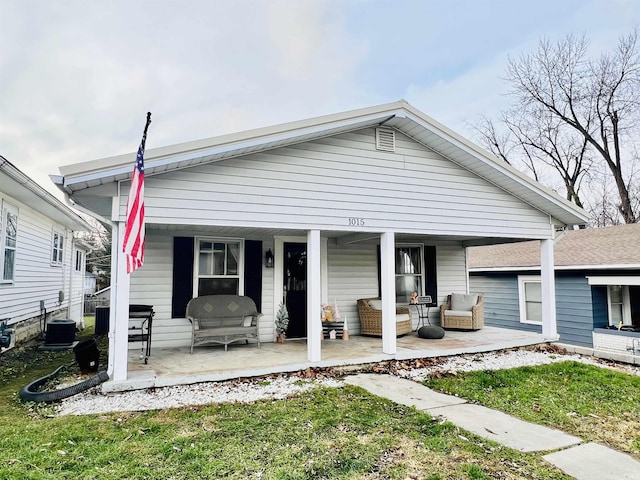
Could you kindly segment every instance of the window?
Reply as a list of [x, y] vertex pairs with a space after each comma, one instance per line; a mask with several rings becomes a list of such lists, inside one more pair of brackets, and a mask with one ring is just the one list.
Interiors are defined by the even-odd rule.
[[76, 250], [75, 267], [75, 271], [79, 272], [83, 270], [83, 254], [80, 250]]
[[54, 231], [52, 239], [52, 250], [51, 263], [54, 265], [61, 265], [63, 262], [64, 256], [64, 235], [58, 231]]
[[243, 268], [241, 254], [244, 243], [240, 240], [222, 240], [198, 239], [197, 243], [195, 292], [196, 296], [216, 294], [244, 294], [244, 283], [242, 279]]
[[634, 286], [624, 285], [608, 285], [607, 289], [608, 293], [608, 302], [609, 324], [617, 327], [620, 323], [625, 324], [636, 324], [640, 323], [640, 288]]
[[518, 276], [519, 291], [520, 311], [520, 319], [521, 323], [536, 324], [542, 325], [542, 303], [541, 280], [539, 276]]
[[420, 295], [424, 295], [423, 284], [424, 286], [423, 253], [423, 245], [397, 245], [395, 251], [395, 270], [396, 292], [396, 303], [409, 303], [411, 297], [411, 293], [415, 291]]
[[2, 215], [0, 219], [0, 256], [2, 263], [2, 275], [1, 280], [6, 283], [13, 282], [15, 273], [15, 266], [17, 239], [18, 209], [3, 202], [1, 211]]

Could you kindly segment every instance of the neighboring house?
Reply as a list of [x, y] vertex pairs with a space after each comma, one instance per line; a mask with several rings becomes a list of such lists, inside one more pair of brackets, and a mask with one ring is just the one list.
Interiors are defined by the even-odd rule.
[[[562, 343], [623, 354], [631, 353], [635, 344], [640, 355], [640, 333], [629, 332], [633, 330], [640, 332], [640, 223], [592, 229], [572, 230], [559, 233], [554, 245], [555, 263], [557, 328]], [[470, 290], [483, 293], [485, 301], [485, 322], [490, 325], [523, 330], [541, 331], [540, 261], [539, 242], [523, 242], [517, 243], [468, 248]], [[623, 324], [622, 333], [616, 329]]]
[[85, 265], [87, 247], [73, 239], [73, 232], [91, 230], [89, 224], [4, 158], [0, 156], [0, 318], [9, 318], [8, 324], [15, 330], [16, 342], [28, 340], [42, 333], [47, 318], [71, 318], [81, 325], [83, 316], [82, 308]]
[[[254, 299], [261, 312], [260, 341], [275, 341], [274, 318], [280, 302], [285, 301], [291, 318], [287, 337], [307, 338], [309, 362], [321, 360], [321, 304], [335, 301], [348, 320], [351, 334], [360, 333], [356, 299], [381, 295], [383, 312], [381, 350], [388, 355], [396, 355], [395, 303], [407, 303], [412, 291], [433, 296], [433, 306], [440, 304], [450, 292], [467, 292], [466, 246], [531, 239], [542, 241], [541, 261], [547, 268], [543, 288], [552, 291], [552, 243], [554, 228], [587, 222], [586, 213], [403, 101], [389, 104], [161, 148], [147, 149], [145, 156], [145, 204], [146, 226], [145, 262], [142, 268], [127, 276], [121, 248], [128, 193], [135, 153], [60, 167], [61, 176], [51, 178], [72, 201], [113, 229], [113, 244], [110, 348], [109, 372], [114, 382], [127, 380], [127, 327], [129, 303], [154, 305], [153, 347], [190, 345], [191, 327], [185, 316], [186, 303], [194, 296], [217, 293], [244, 294]], [[556, 339], [553, 303], [545, 300], [544, 335]], [[431, 308], [432, 321], [437, 322], [437, 308]], [[152, 130], [146, 146], [154, 144]]]
[[96, 291], [97, 275], [93, 273], [89, 272], [85, 272], [84, 283], [84, 292], [85, 296], [93, 295]]

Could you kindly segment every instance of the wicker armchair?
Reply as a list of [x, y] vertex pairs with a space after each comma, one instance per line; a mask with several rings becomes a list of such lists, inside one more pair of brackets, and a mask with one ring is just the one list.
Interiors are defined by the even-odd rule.
[[[369, 302], [372, 300], [381, 300], [376, 298], [357, 299], [358, 310], [361, 324], [361, 335], [382, 336], [382, 311], [371, 306]], [[397, 317], [396, 326], [396, 335], [399, 336], [412, 332], [412, 319], [411, 312], [409, 307], [396, 307], [396, 313]]]
[[481, 329], [484, 325], [484, 309], [483, 296], [472, 294], [468, 295], [462, 294], [453, 294], [447, 296], [446, 303], [440, 306], [440, 312], [441, 326], [448, 329], [475, 330]]

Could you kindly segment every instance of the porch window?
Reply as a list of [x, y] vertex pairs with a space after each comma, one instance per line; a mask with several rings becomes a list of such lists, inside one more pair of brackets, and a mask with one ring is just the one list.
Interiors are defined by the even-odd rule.
[[244, 294], [242, 274], [243, 270], [241, 253], [243, 249], [243, 240], [198, 239], [196, 262], [196, 296], [220, 294], [233, 294], [240, 295]]
[[412, 292], [416, 292], [420, 295], [424, 294], [423, 286], [425, 281], [424, 277], [423, 262], [423, 245], [397, 245], [395, 251], [395, 271], [396, 293], [396, 303], [409, 303]]
[[0, 229], [0, 258], [2, 262], [2, 272], [1, 282], [6, 283], [14, 282], [15, 264], [17, 241], [17, 233], [18, 209], [8, 204], [3, 202], [1, 206]]
[[64, 257], [64, 236], [62, 232], [54, 230], [52, 238], [52, 250], [51, 261], [52, 265], [62, 265]]
[[520, 319], [521, 323], [542, 325], [542, 303], [541, 280], [540, 276], [518, 276], [520, 312]]

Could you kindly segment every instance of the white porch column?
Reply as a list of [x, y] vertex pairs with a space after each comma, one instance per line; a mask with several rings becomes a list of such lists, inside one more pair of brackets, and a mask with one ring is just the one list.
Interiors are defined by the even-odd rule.
[[395, 240], [393, 232], [383, 232], [380, 238], [381, 274], [382, 316], [382, 333], [383, 353], [391, 355], [395, 355], [397, 350], [396, 339], [396, 300], [395, 277]]
[[321, 318], [321, 242], [319, 230], [310, 230], [307, 234], [307, 336], [308, 360], [312, 362], [316, 362], [321, 360], [321, 338], [322, 333]]
[[127, 379], [128, 367], [128, 329], [129, 315], [130, 277], [127, 273], [125, 257], [120, 250], [123, 243], [125, 226], [124, 222], [117, 222], [112, 234], [112, 275], [109, 344], [109, 367], [108, 372], [111, 380], [122, 381]]
[[554, 239], [541, 240], [541, 282], [542, 304], [542, 333], [545, 340], [554, 341], [558, 340], [559, 336], [557, 332], [556, 311], [555, 277], [554, 260]]

